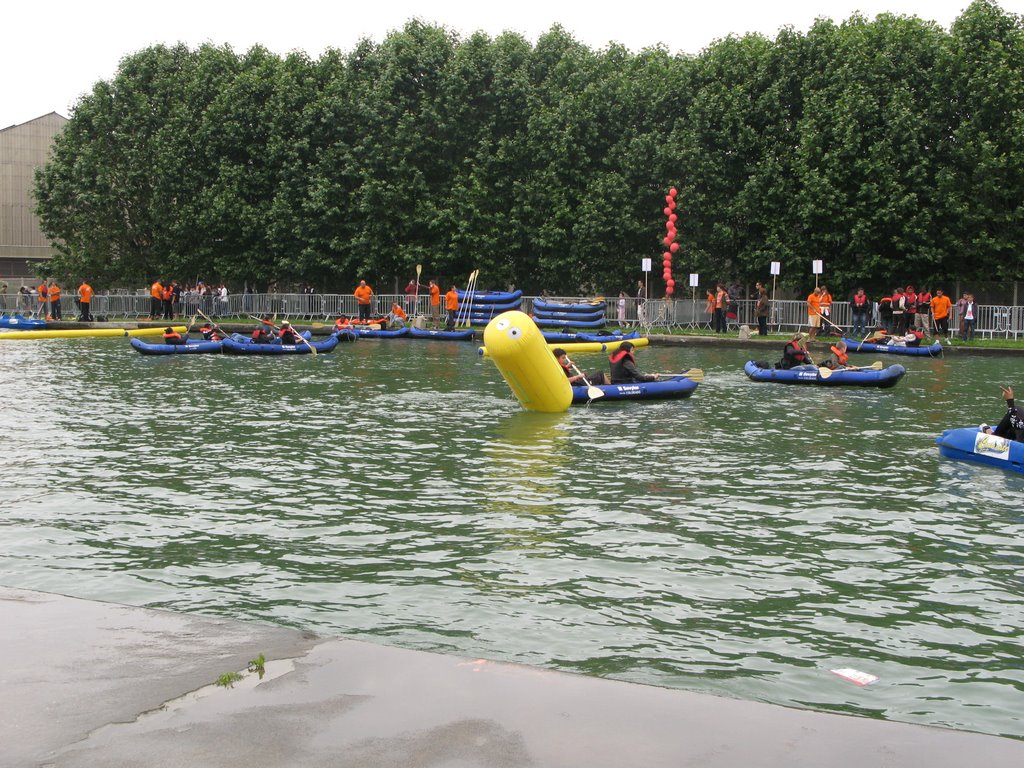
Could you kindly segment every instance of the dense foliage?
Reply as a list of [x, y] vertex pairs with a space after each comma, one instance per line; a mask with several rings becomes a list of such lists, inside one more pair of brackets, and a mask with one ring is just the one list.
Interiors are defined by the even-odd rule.
[[481, 287], [613, 292], [636, 283], [642, 257], [654, 258], [653, 284], [660, 286], [664, 191], [679, 188], [677, 275], [748, 282], [767, 277], [770, 261], [781, 261], [783, 281], [807, 283], [812, 259], [823, 259], [833, 287], [874, 279], [1022, 278], [1024, 268], [1024, 22], [986, 0], [972, 4], [948, 31], [916, 18], [889, 15], [816, 23], [805, 35], [786, 28], [773, 41], [756, 35], [721, 40], [694, 58], [651, 48], [635, 54], [615, 45], [595, 53], [556, 25], [532, 46], [518, 34], [460, 39], [444, 29], [413, 22], [378, 45], [366, 40], [349, 53], [330, 51], [315, 61], [296, 53], [283, 58], [257, 47], [240, 56], [225, 47], [153, 47], [124, 58], [116, 76], [81, 99], [37, 181], [38, 210], [46, 233], [61, 245], [51, 271], [111, 283], [145, 282], [159, 274], [261, 284], [309, 282], [322, 289], [349, 289], [360, 276], [385, 285], [411, 277], [420, 263], [426, 276], [462, 277], [479, 268]]

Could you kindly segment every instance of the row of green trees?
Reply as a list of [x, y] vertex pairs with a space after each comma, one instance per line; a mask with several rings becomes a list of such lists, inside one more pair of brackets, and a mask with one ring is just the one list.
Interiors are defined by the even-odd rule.
[[350, 52], [328, 51], [316, 61], [296, 52], [283, 58], [257, 47], [240, 56], [227, 47], [153, 47], [126, 57], [112, 81], [100, 81], [78, 104], [36, 181], [38, 211], [47, 234], [61, 245], [49, 269], [110, 284], [144, 281], [161, 274], [253, 283], [308, 281], [323, 289], [348, 289], [360, 277], [386, 283], [415, 274], [458, 276], [479, 268], [481, 287], [520, 286], [527, 290], [615, 292], [636, 282], [642, 257], [654, 258], [654, 284], [659, 285], [666, 189], [679, 188], [677, 273], [748, 282], [766, 277], [771, 261], [781, 261], [783, 280], [806, 284], [812, 259], [822, 259], [834, 290], [859, 282], [1024, 276], [1024, 22], [985, 0], [969, 6], [948, 31], [920, 19], [889, 15], [818, 22], [805, 34], [784, 28], [774, 40], [755, 35], [722, 39], [697, 56], [671, 55], [661, 48], [632, 53], [618, 46], [592, 51], [556, 25], [532, 45], [519, 35], [457, 37], [443, 28], [413, 22], [378, 44], [366, 40]]

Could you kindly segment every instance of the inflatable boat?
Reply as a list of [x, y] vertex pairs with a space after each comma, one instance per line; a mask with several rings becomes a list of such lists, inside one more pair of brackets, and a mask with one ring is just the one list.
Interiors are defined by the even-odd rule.
[[423, 329], [411, 327], [408, 334], [410, 338], [442, 340], [472, 340], [475, 332], [471, 329], [448, 330], [440, 329]]
[[34, 330], [46, 329], [46, 321], [38, 318], [27, 318], [17, 313], [13, 315], [0, 315], [0, 329], [17, 330], [27, 329]]
[[[138, 338], [130, 338], [130, 344], [135, 350], [144, 355], [200, 354], [218, 353], [222, 352], [222, 342], [199, 339], [187, 339], [185, 344], [178, 344], [174, 345], [156, 342], [150, 343]], [[245, 337], [235, 334], [236, 340], [242, 342], [246, 341]]]
[[604, 393], [603, 397], [592, 400], [588, 394], [589, 388], [585, 386], [572, 386], [572, 404], [581, 404], [579, 403], [630, 400], [653, 400], [676, 399], [689, 397], [699, 385], [697, 381], [681, 376], [670, 378], [664, 378], [657, 381], [602, 385], [592, 385]]
[[605, 320], [605, 315], [603, 311], [587, 312], [557, 312], [535, 309], [532, 316], [536, 319], [543, 319], [566, 320], [582, 321]]
[[607, 306], [606, 302], [602, 300], [596, 300], [588, 302], [568, 302], [548, 301], [541, 298], [535, 298], [532, 302], [532, 308], [534, 311], [563, 312], [571, 312], [575, 313], [586, 312], [604, 312]]
[[[319, 353], [331, 352], [339, 342], [338, 336], [332, 334], [323, 340], [308, 343], [290, 344], [283, 344], [279, 342], [267, 343], [256, 343], [244, 337], [240, 340], [229, 338], [221, 342], [224, 354], [245, 355], [275, 355], [312, 354], [311, 346]], [[312, 335], [307, 331], [302, 334], [304, 338], [309, 339]]]
[[755, 361], [748, 361], [744, 367], [744, 372], [752, 381], [825, 386], [829, 387], [844, 386], [887, 388], [894, 386], [905, 374], [906, 370], [902, 365], [894, 364], [880, 370], [842, 370], [826, 371], [827, 376], [823, 376], [816, 366], [800, 366], [790, 369], [781, 369], [759, 366]]
[[623, 332], [583, 332], [561, 331], [542, 331], [545, 340], [551, 343], [594, 342], [612, 343], [618, 341], [633, 340], [641, 338], [640, 331]]
[[408, 335], [410, 329], [407, 327], [392, 329], [387, 329], [383, 328], [379, 329], [362, 328], [352, 328], [360, 338], [396, 338]]
[[1024, 443], [981, 432], [976, 426], [971, 428], [957, 428], [946, 430], [935, 441], [942, 456], [953, 459], [978, 463], [1024, 474]]
[[475, 304], [495, 304], [515, 302], [521, 301], [523, 294], [521, 290], [517, 290], [509, 292], [493, 291], [478, 291], [476, 290], [468, 292], [457, 289], [456, 293], [458, 297], [460, 305], [471, 300]]
[[589, 320], [561, 319], [555, 319], [535, 317], [534, 321], [539, 328], [592, 328], [596, 329], [604, 326], [606, 322], [605, 317]]
[[937, 357], [942, 355], [943, 349], [941, 344], [938, 340], [927, 346], [900, 346], [892, 344], [879, 344], [864, 342], [854, 339], [844, 338], [843, 341], [847, 344], [848, 352], [858, 352]]

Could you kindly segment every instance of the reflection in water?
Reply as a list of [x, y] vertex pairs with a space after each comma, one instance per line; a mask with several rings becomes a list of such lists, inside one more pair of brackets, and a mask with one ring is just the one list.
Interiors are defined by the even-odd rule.
[[[642, 352], [648, 370], [705, 369], [706, 381], [688, 401], [598, 404], [555, 415], [524, 412], [474, 344], [365, 339], [316, 358], [140, 357], [121, 339], [21, 341], [0, 346], [0, 385], [8, 395], [0, 420], [8, 462], [0, 488], [0, 583], [101, 599], [264, 620], [421, 648], [518, 661], [780, 703], [1023, 736], [1024, 675], [1019, 665], [1019, 632], [1024, 620], [1022, 477], [940, 459], [932, 439], [946, 426], [996, 421], [1004, 410], [997, 384], [1017, 382], [1019, 365], [999, 358], [912, 360], [902, 383], [890, 391], [821, 389], [750, 383], [742, 373], [742, 350], [653, 347]], [[827, 671], [851, 666], [880, 676], [870, 688], [858, 689]]]

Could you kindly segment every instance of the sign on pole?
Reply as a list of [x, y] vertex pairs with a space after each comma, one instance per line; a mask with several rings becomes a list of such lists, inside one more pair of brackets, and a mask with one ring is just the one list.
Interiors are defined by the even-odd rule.
[[770, 268], [770, 275], [777, 276], [781, 274], [781, 262], [777, 261], [772, 261]]
[[812, 274], [819, 275], [823, 273], [823, 260], [812, 260]]
[[699, 273], [689, 273], [689, 286], [693, 288], [698, 287], [699, 283]]
[[642, 272], [648, 273], [652, 271], [652, 258], [642, 258]]

